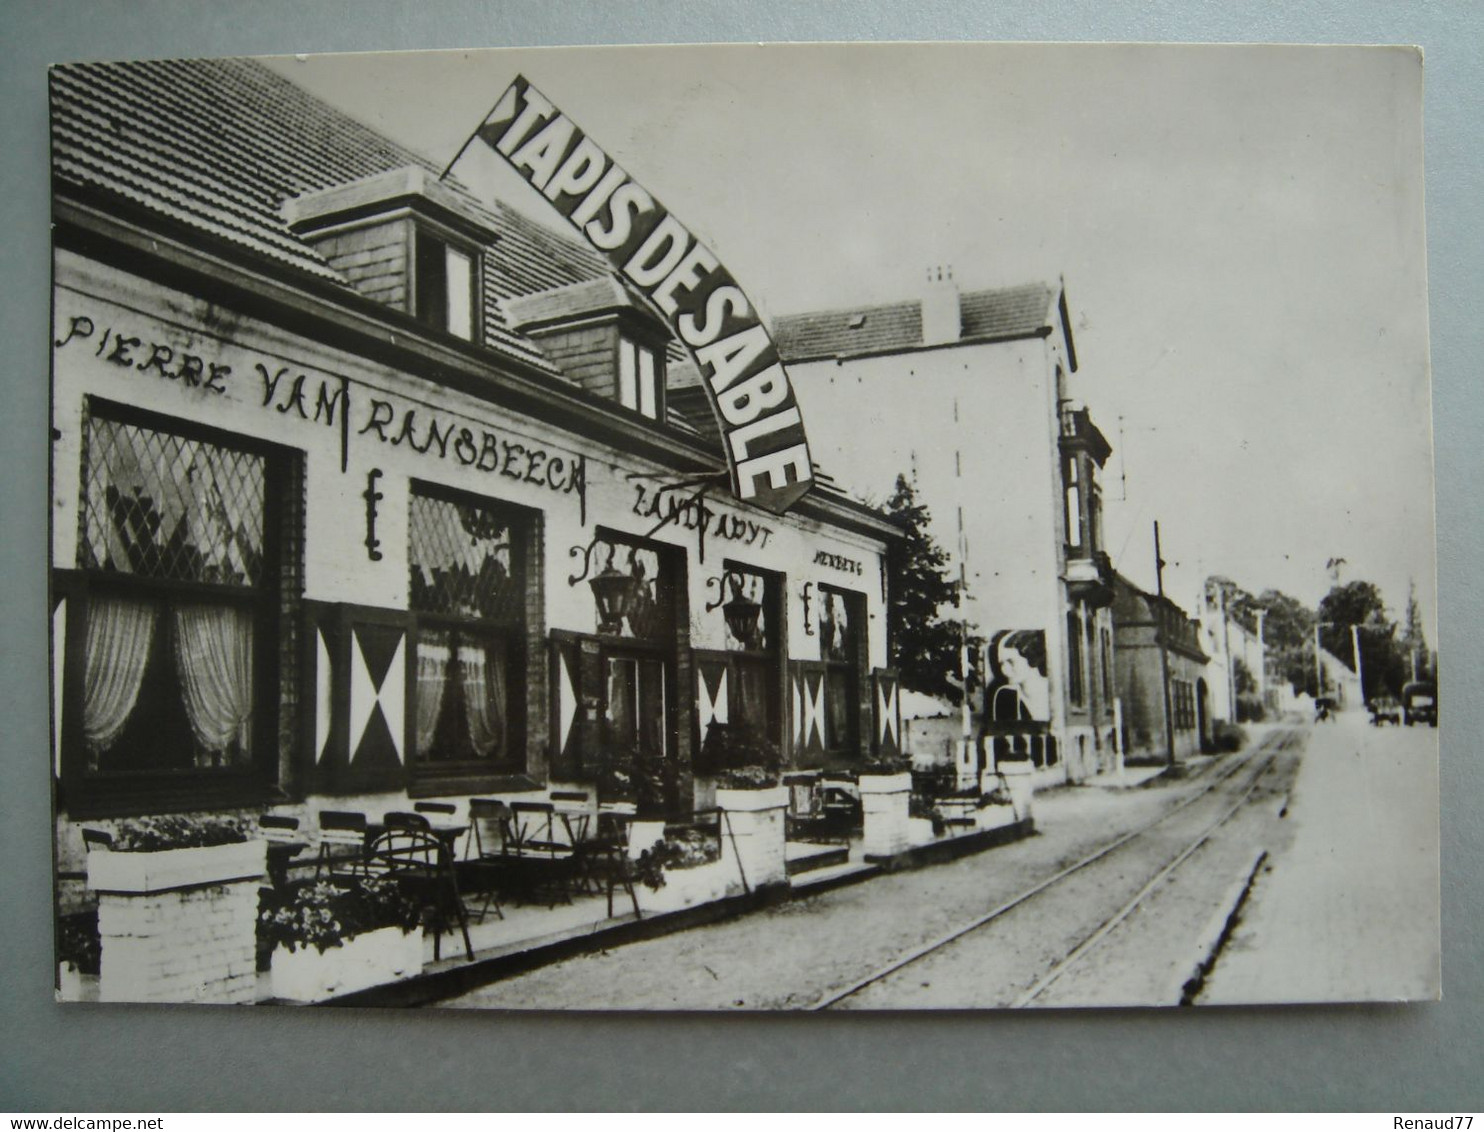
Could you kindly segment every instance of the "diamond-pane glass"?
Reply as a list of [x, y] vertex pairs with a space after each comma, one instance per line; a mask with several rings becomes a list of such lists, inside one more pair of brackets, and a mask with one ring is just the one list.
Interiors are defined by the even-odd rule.
[[506, 620], [518, 618], [523, 610], [519, 581], [512, 576], [512, 532], [508, 522], [494, 512], [466, 504], [416, 495], [411, 500], [409, 531], [410, 593], [413, 609], [471, 617]]
[[246, 586], [256, 585], [262, 578], [264, 524], [264, 459], [259, 456], [134, 425], [95, 417], [90, 423], [86, 469], [84, 530], [79, 555], [83, 567], [164, 579]]

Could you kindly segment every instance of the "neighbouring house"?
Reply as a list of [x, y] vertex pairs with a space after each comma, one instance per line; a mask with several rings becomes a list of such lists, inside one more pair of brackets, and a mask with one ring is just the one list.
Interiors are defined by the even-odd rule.
[[981, 761], [1028, 755], [1046, 779], [1079, 781], [1114, 765], [1112, 566], [1104, 549], [1099, 474], [1112, 448], [1074, 392], [1079, 367], [1063, 286], [1045, 283], [961, 293], [948, 270], [934, 269], [921, 296], [899, 302], [790, 315], [777, 320], [777, 339], [811, 428], [811, 444], [821, 464], [868, 498], [885, 499], [899, 474], [911, 475], [932, 516], [932, 536], [966, 563], [966, 615], [988, 641], [981, 667], [986, 687], [972, 723]]
[[1112, 612], [1115, 629], [1116, 684], [1125, 764], [1132, 765], [1179, 762], [1203, 751], [1212, 741], [1212, 694], [1208, 671], [1208, 657], [1201, 647], [1201, 626], [1171, 599], [1147, 592], [1118, 574]]

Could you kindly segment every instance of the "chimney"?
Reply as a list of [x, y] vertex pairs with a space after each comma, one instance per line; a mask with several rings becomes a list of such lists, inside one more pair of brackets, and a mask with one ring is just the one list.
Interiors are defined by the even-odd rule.
[[958, 289], [953, 279], [952, 267], [940, 265], [928, 269], [927, 282], [921, 302], [923, 344], [930, 346], [956, 342], [961, 336], [961, 319]]

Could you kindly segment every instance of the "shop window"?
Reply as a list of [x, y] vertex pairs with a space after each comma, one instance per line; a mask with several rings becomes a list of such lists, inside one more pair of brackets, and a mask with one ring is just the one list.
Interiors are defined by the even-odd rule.
[[705, 610], [723, 639], [722, 651], [697, 651], [698, 678], [705, 705], [701, 713], [702, 752], [711, 722], [725, 722], [737, 736], [776, 742], [781, 733], [780, 691], [781, 675], [778, 630], [782, 586], [780, 576], [727, 561], [723, 573], [708, 580], [708, 591], [713, 595]]
[[420, 775], [460, 775], [494, 769], [519, 769], [523, 762], [521, 724], [524, 701], [525, 569], [529, 524], [521, 512], [490, 502], [439, 493], [416, 486], [410, 502], [409, 531], [410, 607], [414, 615], [412, 722], [414, 769]]
[[825, 745], [830, 751], [853, 752], [859, 749], [858, 725], [862, 676], [865, 669], [865, 599], [862, 595], [821, 585], [818, 632], [825, 671]]
[[657, 351], [627, 338], [620, 338], [618, 346], [618, 400], [621, 405], [650, 419], [658, 420], [663, 418], [664, 364], [663, 356]]
[[416, 252], [415, 271], [415, 315], [422, 322], [468, 341], [475, 340], [478, 287], [476, 254], [470, 249], [458, 246], [423, 230], [418, 230], [415, 239]]
[[299, 554], [298, 533], [283, 530], [300, 472], [297, 455], [122, 408], [106, 408], [94, 402], [86, 424], [77, 573], [57, 580], [70, 595], [72, 669], [63, 675], [65, 778], [74, 811], [113, 812], [247, 799], [264, 781], [257, 768], [276, 766], [281, 569], [286, 556]]

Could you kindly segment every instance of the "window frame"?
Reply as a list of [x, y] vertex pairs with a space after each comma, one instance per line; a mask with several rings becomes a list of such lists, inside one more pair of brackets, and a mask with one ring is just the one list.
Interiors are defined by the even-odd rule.
[[[666, 420], [666, 357], [664, 348], [627, 332], [621, 327], [616, 336], [614, 364], [614, 400], [624, 410], [646, 420], [662, 423]], [[645, 356], [652, 360], [652, 413], [644, 410], [644, 389], [641, 384], [642, 370], [641, 361]], [[625, 393], [625, 364], [629, 358], [633, 358], [631, 371], [634, 390], [631, 404]]]
[[[457, 235], [451, 230], [419, 218], [410, 223], [408, 257], [408, 311], [420, 324], [464, 342], [480, 346], [483, 341], [483, 259], [481, 249], [473, 242]], [[451, 253], [469, 260], [470, 279], [469, 292], [469, 335], [464, 335], [450, 325], [448, 262]], [[439, 279], [442, 295], [431, 307], [427, 305], [432, 299], [427, 289], [431, 284], [424, 276], [424, 248], [436, 244], [442, 251]]]
[[[298, 530], [290, 529], [296, 511], [290, 500], [303, 498], [304, 458], [301, 450], [88, 394], [82, 417], [81, 486], [87, 483], [95, 418], [259, 457], [263, 460], [263, 523], [262, 572], [257, 585], [247, 586], [142, 576], [79, 565], [51, 570], [53, 598], [66, 601], [62, 686], [52, 692], [60, 698], [58, 808], [73, 818], [117, 817], [261, 804], [280, 792], [280, 723], [295, 711], [294, 675], [283, 662], [295, 643], [295, 594], [286, 591], [284, 575], [291, 555], [298, 554], [294, 575], [301, 577], [304, 542], [302, 505], [297, 510]], [[163, 615], [188, 604], [229, 605], [252, 609], [252, 662], [253, 704], [246, 762], [230, 767], [90, 771], [81, 731], [88, 615], [96, 597], [132, 594], [157, 604]], [[86, 486], [79, 494], [77, 562], [81, 562], [87, 530]]]
[[[410, 791], [422, 794], [482, 789], [487, 781], [497, 776], [524, 772], [527, 768], [528, 719], [530, 683], [532, 574], [539, 560], [532, 543], [541, 536], [539, 518], [531, 510], [494, 497], [484, 496], [416, 478], [409, 480], [408, 501], [407, 568], [409, 581], [407, 620], [409, 643], [406, 678], [406, 765]], [[419, 497], [495, 513], [506, 523], [511, 535], [511, 577], [520, 583], [518, 614], [508, 618], [476, 617], [416, 607], [409, 580], [416, 565], [412, 547], [411, 511], [414, 499]], [[417, 751], [416, 726], [418, 706], [417, 653], [423, 629], [462, 634], [487, 642], [500, 639], [506, 648], [506, 738], [504, 754], [494, 758], [425, 758]]]

